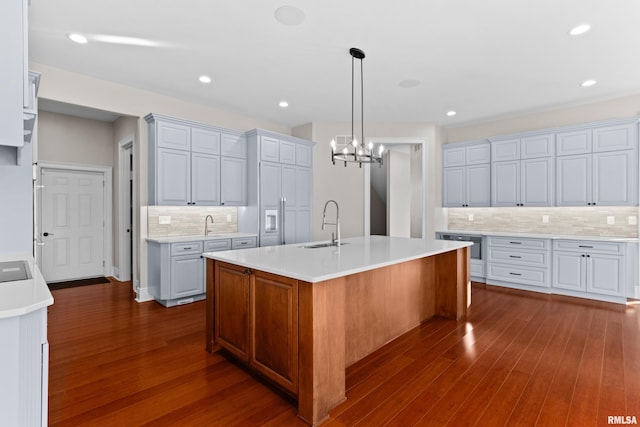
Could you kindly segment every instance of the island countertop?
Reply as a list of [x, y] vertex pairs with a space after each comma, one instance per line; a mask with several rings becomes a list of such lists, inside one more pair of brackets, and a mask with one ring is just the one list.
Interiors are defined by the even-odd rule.
[[21, 316], [53, 304], [53, 297], [38, 267], [34, 263], [32, 256], [25, 254], [0, 254], [0, 261], [27, 261], [30, 270], [31, 278], [24, 280], [19, 280], [0, 283], [0, 319]]
[[321, 242], [252, 248], [240, 250], [203, 253], [205, 257], [312, 283], [319, 282], [416, 259], [447, 252], [472, 245], [472, 242], [463, 242], [380, 236], [367, 236], [342, 239], [341, 247], [303, 248], [309, 245]]

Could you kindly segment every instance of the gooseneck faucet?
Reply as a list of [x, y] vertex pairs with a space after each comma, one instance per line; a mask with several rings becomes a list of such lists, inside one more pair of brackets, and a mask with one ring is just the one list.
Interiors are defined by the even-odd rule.
[[208, 226], [208, 220], [212, 220], [211, 221], [212, 226], [214, 224], [213, 219], [211, 215], [207, 215], [205, 218], [205, 228], [204, 235], [207, 236], [208, 236], [208, 231], [209, 233]]
[[[325, 204], [323, 211], [322, 230], [325, 230], [325, 225], [333, 225], [336, 227], [336, 231], [335, 235], [332, 231], [332, 241], [331, 239], [332, 244], [336, 246], [340, 246], [341, 237], [340, 236], [340, 227], [339, 210], [338, 203], [334, 200], [328, 200]], [[332, 202], [336, 207], [336, 219], [334, 223], [326, 222], [326, 214], [327, 206]], [[337, 233], [337, 238], [335, 237]]]

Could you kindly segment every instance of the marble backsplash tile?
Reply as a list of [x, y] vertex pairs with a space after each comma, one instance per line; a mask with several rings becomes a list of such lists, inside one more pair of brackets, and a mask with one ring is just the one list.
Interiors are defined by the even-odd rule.
[[[209, 229], [210, 233], [228, 233], [237, 232], [237, 207], [226, 207], [176, 206], [148, 206], [147, 211], [147, 217], [148, 237], [168, 237], [186, 235], [200, 235], [204, 234], [205, 222], [206, 215], [211, 215], [213, 219], [213, 224], [209, 223]], [[160, 224], [160, 216], [170, 217], [171, 224]]]
[[[448, 229], [453, 230], [461, 230], [513, 232], [575, 235], [625, 237], [638, 237], [638, 225], [629, 223], [637, 220], [638, 214], [638, 207], [571, 207], [517, 208], [448, 208]], [[548, 223], [543, 223], [543, 216], [548, 216]], [[607, 223], [613, 219], [614, 224]]]

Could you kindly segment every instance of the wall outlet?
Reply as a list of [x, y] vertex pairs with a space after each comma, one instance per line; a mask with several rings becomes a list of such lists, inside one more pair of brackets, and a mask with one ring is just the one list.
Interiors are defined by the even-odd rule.
[[628, 224], [631, 225], [636, 225], [637, 223], [637, 216], [633, 215], [629, 215], [631, 216], [628, 216]]
[[546, 224], [549, 223], [549, 216], [547, 215], [542, 215], [542, 223]]
[[171, 216], [159, 216], [159, 224], [164, 225], [172, 224], [171, 223]]
[[610, 225], [616, 224], [615, 223], [615, 217], [613, 216], [607, 216], [607, 224]]
[[474, 214], [468, 214], [468, 220], [470, 221], [474, 221]]
[[232, 216], [231, 214], [227, 214], [226, 219], [227, 222], [231, 222], [232, 220]]

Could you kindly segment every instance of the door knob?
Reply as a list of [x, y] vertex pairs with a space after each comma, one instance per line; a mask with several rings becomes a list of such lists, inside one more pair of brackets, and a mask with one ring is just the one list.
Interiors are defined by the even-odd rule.
[[53, 236], [53, 235], [52, 233], [44, 232], [43, 235], [43, 236], [47, 237], [45, 236]]

